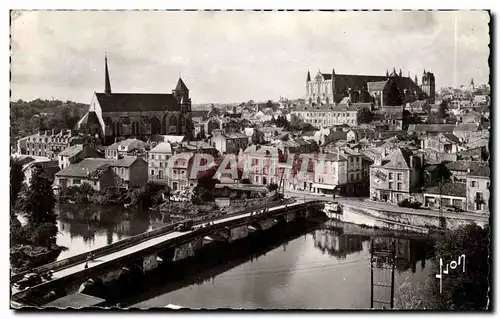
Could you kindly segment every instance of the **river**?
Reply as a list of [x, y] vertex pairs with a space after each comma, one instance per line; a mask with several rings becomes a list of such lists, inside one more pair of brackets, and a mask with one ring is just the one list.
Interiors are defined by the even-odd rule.
[[[282, 239], [270, 247], [264, 247], [259, 253], [230, 261], [179, 280], [174, 285], [170, 282], [162, 282], [161, 277], [147, 278], [143, 284], [146, 289], [135, 291], [122, 304], [141, 308], [162, 307], [171, 304], [192, 308], [291, 309], [365, 309], [370, 307], [370, 251], [371, 237], [397, 239], [398, 261], [395, 276], [395, 291], [405, 281], [422, 284], [431, 277], [432, 243], [421, 237], [396, 236], [370, 229], [327, 221], [318, 224], [289, 238]], [[103, 246], [133, 235], [159, 227], [170, 221], [159, 215], [151, 216], [147, 213], [132, 210], [125, 213], [123, 209], [73, 205], [60, 208], [58, 244], [68, 247], [67, 251], [62, 252], [59, 259]], [[385, 301], [390, 295], [390, 289], [375, 291]], [[391, 278], [384, 273], [385, 278]]]

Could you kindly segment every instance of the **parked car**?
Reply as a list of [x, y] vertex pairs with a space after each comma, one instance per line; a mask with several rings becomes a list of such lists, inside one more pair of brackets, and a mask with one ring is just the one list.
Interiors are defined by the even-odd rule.
[[22, 290], [39, 284], [42, 283], [42, 278], [36, 273], [27, 273], [22, 279], [15, 283], [14, 282], [14, 287], [17, 289]]
[[446, 211], [455, 212], [463, 212], [465, 211], [461, 208], [456, 206], [446, 206], [445, 209]]

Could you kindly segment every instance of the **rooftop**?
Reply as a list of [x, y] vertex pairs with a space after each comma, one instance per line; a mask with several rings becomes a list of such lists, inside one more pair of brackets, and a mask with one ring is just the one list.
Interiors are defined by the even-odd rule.
[[441, 194], [447, 196], [462, 197], [466, 198], [466, 184], [464, 183], [455, 183], [447, 182], [449, 183], [444, 183], [440, 186], [438, 185], [430, 187], [424, 190], [423, 192], [429, 194], [437, 194], [437, 195]]

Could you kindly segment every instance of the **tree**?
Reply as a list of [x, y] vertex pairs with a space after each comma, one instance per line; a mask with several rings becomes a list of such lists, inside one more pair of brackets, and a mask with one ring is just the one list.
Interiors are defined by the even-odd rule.
[[57, 234], [56, 217], [54, 210], [56, 201], [52, 190], [52, 186], [50, 180], [46, 178], [43, 170], [40, 165], [35, 165], [30, 187], [26, 191], [23, 197], [20, 198], [19, 207], [20, 212], [27, 218], [28, 223], [23, 232], [24, 237], [34, 244], [48, 246], [55, 243], [55, 239]]
[[10, 194], [11, 208], [15, 205], [24, 180], [24, 174], [22, 170], [22, 166], [19, 160], [16, 158], [11, 157], [10, 160]]
[[268, 185], [267, 188], [269, 192], [270, 192], [278, 190], [279, 186], [275, 183], [272, 183]]
[[448, 118], [448, 110], [449, 106], [448, 105], [448, 101], [446, 100], [444, 100], [440, 103], [438, 111], [438, 117], [442, 119], [445, 119], [447, 116]]
[[52, 189], [51, 181], [45, 177], [44, 170], [39, 165], [35, 165], [34, 171], [32, 177], [30, 186], [27, 190], [20, 204], [19, 210], [27, 217], [29, 223], [36, 227], [44, 223], [56, 223], [56, 216], [53, 211], [55, 206], [56, 201]]
[[[487, 308], [489, 297], [489, 274], [490, 270], [489, 265], [489, 247], [490, 239], [489, 235], [490, 231], [488, 227], [482, 228], [475, 224], [470, 224], [448, 232], [442, 238], [437, 241], [435, 247], [436, 257], [443, 259], [444, 267], [452, 261], [457, 261], [460, 255], [465, 255], [465, 271], [463, 271], [462, 265], [454, 269], [449, 269], [448, 275], [443, 275], [443, 286], [442, 293], [439, 292], [439, 282], [437, 279], [434, 284], [434, 289], [436, 296], [439, 296], [443, 309], [478, 310]], [[439, 273], [439, 261], [434, 265], [435, 273]]]
[[366, 124], [371, 123], [371, 122], [373, 119], [373, 113], [367, 108], [359, 108], [357, 112], [357, 120], [358, 124]]

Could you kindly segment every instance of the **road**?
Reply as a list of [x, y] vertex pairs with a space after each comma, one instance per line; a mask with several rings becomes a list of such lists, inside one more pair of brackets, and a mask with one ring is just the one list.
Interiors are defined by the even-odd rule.
[[[366, 198], [356, 197], [342, 197], [336, 196], [335, 200], [341, 203], [372, 209], [376, 209], [399, 213], [415, 214], [439, 217], [440, 215], [439, 210], [429, 209], [413, 209], [394, 205], [381, 202], [367, 201]], [[465, 212], [454, 212], [442, 211], [441, 213], [443, 217], [452, 218], [458, 218], [482, 222], [488, 222], [489, 218], [489, 215], [481, 213]], [[285, 191], [285, 194], [291, 197], [294, 197], [298, 199], [315, 200], [333, 201], [333, 195], [324, 196], [319, 194], [314, 194], [297, 191]]]
[[[191, 233], [192, 231], [179, 232], [177, 231], [172, 231], [158, 237], [152, 238], [132, 246], [97, 258], [88, 262], [88, 267], [89, 269], [125, 256], [131, 255], [141, 250], [149, 248], [166, 241]], [[85, 269], [86, 260], [82, 262], [63, 269], [57, 270], [54, 272], [51, 280], [62, 278], [79, 272]], [[218, 219], [211, 222], [214, 224], [218, 224], [251, 216], [252, 213], [244, 213], [239, 215]], [[269, 211], [273, 211], [284, 207], [286, 206], [291, 207], [304, 203], [300, 200], [293, 203], [276, 206], [269, 208]], [[252, 214], [255, 216], [255, 213]]]

